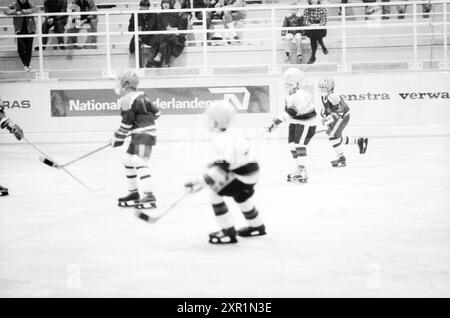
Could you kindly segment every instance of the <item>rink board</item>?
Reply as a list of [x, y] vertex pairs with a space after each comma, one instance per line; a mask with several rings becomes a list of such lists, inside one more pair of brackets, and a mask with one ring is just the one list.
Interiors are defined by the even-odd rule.
[[[307, 73], [309, 81], [315, 84], [323, 76], [333, 76], [336, 83], [336, 90], [351, 108], [351, 126], [356, 133], [387, 136], [406, 135], [450, 135], [450, 114], [449, 105], [450, 77], [448, 72], [403, 72], [405, 73], [335, 74]], [[32, 140], [39, 142], [94, 142], [104, 140], [118, 127], [120, 121], [116, 95], [113, 91], [114, 84], [112, 80], [78, 81], [64, 81], [53, 80], [0, 84], [0, 94], [9, 117], [22, 126]], [[160, 140], [201, 139], [204, 133], [202, 129], [205, 120], [201, 114], [211, 100], [218, 99], [226, 99], [233, 103], [239, 110], [236, 126], [243, 129], [257, 130], [267, 125], [273, 116], [280, 112], [284, 106], [283, 97], [284, 93], [281, 77], [274, 75], [257, 76], [253, 75], [240, 75], [239, 77], [225, 76], [199, 77], [195, 78], [177, 77], [143, 79], [139, 87], [149, 95], [150, 99], [161, 107], [163, 115], [158, 122]], [[0, 143], [15, 142], [12, 138], [3, 132], [0, 136]], [[317, 94], [315, 104], [320, 108], [320, 100]], [[285, 135], [283, 128], [278, 134]]]

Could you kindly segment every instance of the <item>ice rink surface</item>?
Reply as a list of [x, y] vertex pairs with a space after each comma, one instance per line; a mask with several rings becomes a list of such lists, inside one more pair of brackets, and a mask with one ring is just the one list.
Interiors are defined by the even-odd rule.
[[[125, 149], [107, 149], [68, 168], [75, 175], [99, 191], [89, 193], [62, 172], [44, 165], [38, 161], [39, 154], [25, 143], [18, 145], [0, 145], [0, 184], [10, 189], [10, 197], [0, 197], [0, 297], [322, 297], [397, 297], [450, 297], [450, 138], [438, 137], [418, 138], [371, 138], [366, 155], [359, 155], [355, 146], [346, 148], [347, 168], [331, 168], [329, 162], [335, 156], [326, 139], [314, 138], [309, 149], [309, 184], [290, 184], [285, 182], [286, 174], [295, 168], [284, 140], [263, 140], [259, 145], [262, 173], [261, 180], [256, 189], [255, 201], [267, 226], [268, 236], [240, 240], [239, 244], [228, 246], [215, 246], [207, 243], [208, 233], [218, 229], [205, 191], [190, 196], [157, 224], [149, 225], [134, 217], [132, 210], [116, 207], [117, 198], [127, 193], [121, 157]], [[153, 149], [152, 168], [155, 193], [160, 208], [164, 209], [182, 193], [184, 182], [200, 175], [206, 142], [161, 142]], [[41, 144], [41, 148], [59, 162], [66, 162], [102, 144]], [[245, 223], [234, 204], [229, 202], [238, 226]]]

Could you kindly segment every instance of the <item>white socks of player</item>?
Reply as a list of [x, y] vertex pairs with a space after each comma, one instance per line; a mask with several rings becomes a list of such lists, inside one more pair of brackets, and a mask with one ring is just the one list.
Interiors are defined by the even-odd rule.
[[136, 170], [133, 166], [129, 166], [125, 165], [126, 175], [127, 181], [127, 185], [129, 192], [136, 192], [138, 191], [138, 187], [137, 180]]
[[342, 144], [343, 138], [341, 137], [330, 137], [329, 140], [335, 151], [337, 156], [339, 157], [343, 155], [343, 151]]
[[218, 224], [221, 229], [227, 229], [235, 226], [234, 225], [233, 219], [231, 215], [225, 202], [222, 201], [221, 203], [212, 204], [213, 208], [216, 218]]
[[139, 188], [138, 186], [137, 177], [139, 177], [140, 181], [140, 187], [143, 193], [148, 193], [152, 191], [151, 179], [150, 170], [148, 166], [148, 160], [146, 160], [137, 156], [127, 154], [127, 155], [124, 161], [124, 165], [126, 173], [127, 182], [128, 190], [131, 192], [137, 192]]
[[255, 207], [255, 206], [252, 199], [250, 198], [245, 201], [246, 202], [238, 203], [238, 204], [246, 220], [251, 227], [259, 227], [259, 226], [263, 225], [263, 223], [258, 211]]
[[293, 144], [292, 146], [291, 144], [291, 152], [292, 156], [294, 159], [297, 167], [300, 166], [305, 166], [306, 163], [307, 149], [305, 146], [301, 146], [297, 144]]

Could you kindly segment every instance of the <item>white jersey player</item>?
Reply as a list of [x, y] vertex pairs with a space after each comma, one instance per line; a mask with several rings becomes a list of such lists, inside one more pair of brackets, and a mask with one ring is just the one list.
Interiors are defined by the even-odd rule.
[[[265, 228], [258, 211], [253, 203], [254, 187], [258, 181], [259, 173], [259, 165], [252, 153], [249, 141], [231, 132], [229, 128], [236, 112], [235, 108], [230, 103], [223, 101], [214, 101], [205, 111], [208, 121], [208, 127], [213, 135], [211, 146], [210, 158], [207, 165], [207, 169], [201, 179], [188, 182], [185, 186], [194, 193], [205, 187], [209, 188], [210, 200], [220, 231], [214, 232], [209, 235], [209, 242], [213, 244], [222, 244], [237, 243], [237, 235], [247, 237], [265, 235]], [[249, 225], [236, 231], [232, 217], [224, 200], [224, 196], [232, 197], [239, 207]]]
[[270, 132], [280, 124], [285, 121], [289, 121], [289, 126], [288, 141], [291, 153], [296, 165], [296, 169], [286, 177], [289, 182], [297, 182], [306, 183], [308, 178], [306, 168], [307, 146], [314, 135], [316, 130], [317, 116], [313, 101], [313, 95], [314, 87], [305, 84], [304, 79], [303, 72], [295, 68], [290, 68], [283, 74], [283, 78], [287, 95], [285, 98], [285, 106], [284, 110], [281, 114], [274, 118], [272, 124], [266, 129]]

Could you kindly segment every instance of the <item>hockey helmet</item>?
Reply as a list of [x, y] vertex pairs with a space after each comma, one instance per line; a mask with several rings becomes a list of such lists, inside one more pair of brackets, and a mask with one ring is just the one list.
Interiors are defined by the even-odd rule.
[[332, 92], [334, 90], [335, 84], [333, 79], [328, 77], [325, 77], [320, 80], [318, 84], [319, 91], [321, 96], [326, 96]]
[[131, 70], [123, 70], [118, 76], [116, 82], [115, 90], [116, 94], [121, 95], [124, 93], [127, 88], [137, 89], [139, 82], [139, 78], [135, 71]]
[[236, 114], [236, 108], [228, 102], [223, 100], [218, 100], [212, 102], [206, 110], [205, 112], [207, 119], [208, 123], [207, 123], [209, 130], [213, 131], [217, 129], [218, 130], [223, 131], [227, 129], [231, 124]]
[[285, 86], [285, 88], [287, 92], [291, 92], [294, 88], [299, 88], [301, 85], [303, 81], [304, 77], [304, 75], [302, 71], [296, 68], [290, 68], [283, 73], [283, 78]]

